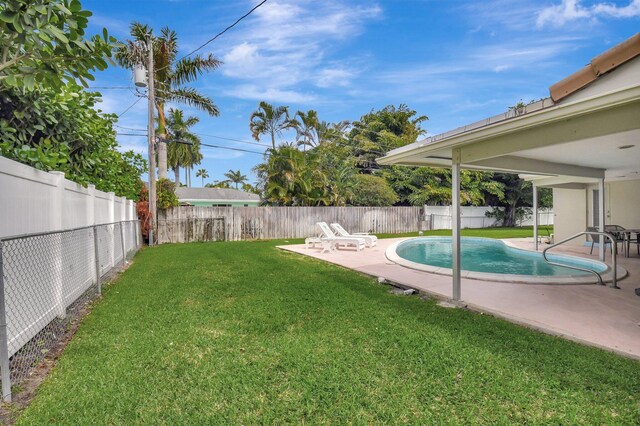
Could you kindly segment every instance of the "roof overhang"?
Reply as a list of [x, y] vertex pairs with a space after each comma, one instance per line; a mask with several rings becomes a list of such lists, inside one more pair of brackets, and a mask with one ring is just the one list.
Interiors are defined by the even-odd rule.
[[[487, 170], [548, 176], [572, 176], [577, 183], [582, 179], [599, 179], [617, 174], [621, 170], [638, 171], [640, 154], [640, 86], [636, 84], [588, 97], [580, 97], [576, 100], [546, 106], [525, 114], [441, 138], [433, 138], [394, 150], [378, 160], [382, 165], [399, 164], [417, 166], [450, 167], [454, 150], [460, 157], [461, 166], [466, 169]], [[625, 152], [618, 147], [635, 144], [630, 142], [638, 143], [631, 151]]]

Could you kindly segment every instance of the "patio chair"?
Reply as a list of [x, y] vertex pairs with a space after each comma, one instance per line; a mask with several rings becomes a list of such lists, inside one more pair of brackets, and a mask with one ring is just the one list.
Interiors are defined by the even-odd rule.
[[377, 243], [377, 237], [374, 235], [370, 235], [367, 233], [355, 233], [351, 234], [344, 229], [339, 223], [331, 223], [331, 227], [335, 230], [338, 235], [344, 237], [355, 237], [364, 239], [367, 247], [374, 247]]
[[[357, 251], [361, 251], [365, 247], [366, 243], [364, 238], [358, 237], [348, 237], [338, 236], [334, 233], [326, 222], [318, 222], [317, 225], [320, 229], [322, 234], [320, 239], [324, 239], [330, 242], [332, 247], [339, 248], [340, 245], [347, 246], [355, 246]], [[323, 246], [323, 253], [327, 251]]]
[[[630, 245], [636, 245], [638, 254], [640, 257], [640, 233], [638, 233], [637, 235], [636, 233], [636, 238], [635, 240], [630, 238], [629, 241]], [[629, 256], [629, 252], [625, 255]]]
[[617, 244], [620, 243], [624, 244], [625, 240], [625, 234], [621, 231], [625, 231], [625, 228], [619, 225], [605, 225], [605, 232], [607, 232], [613, 235], [616, 241], [616, 247], [617, 249]]
[[[591, 241], [591, 245], [590, 254], [592, 254], [595, 243], [598, 242], [600, 237], [596, 235], [587, 234], [588, 240], [589, 240]], [[610, 247], [611, 252], [612, 252], [611, 241], [607, 238], [605, 238], [604, 240], [605, 250], [607, 245], [611, 246]], [[587, 227], [586, 231], [589, 232], [598, 232], [598, 228], [594, 227]]]

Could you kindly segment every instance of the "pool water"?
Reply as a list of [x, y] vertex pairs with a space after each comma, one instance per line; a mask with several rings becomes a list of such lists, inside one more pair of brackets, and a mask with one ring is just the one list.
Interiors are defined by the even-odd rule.
[[[461, 270], [499, 274], [543, 276], [588, 276], [592, 274], [578, 270], [550, 265], [544, 261], [541, 253], [510, 247], [502, 241], [492, 239], [463, 237], [461, 241]], [[405, 241], [399, 244], [396, 249], [397, 255], [407, 260], [426, 265], [452, 269], [452, 237], [422, 237]], [[603, 272], [608, 268], [605, 264], [575, 257], [547, 254], [549, 260], [559, 263], [590, 269], [599, 272]]]

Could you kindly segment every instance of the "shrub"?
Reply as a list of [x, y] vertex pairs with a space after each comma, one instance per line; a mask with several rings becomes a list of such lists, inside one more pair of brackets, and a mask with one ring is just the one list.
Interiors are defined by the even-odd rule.
[[175, 192], [175, 183], [166, 178], [164, 179], [160, 179], [156, 182], [157, 194], [157, 208], [161, 210], [165, 210], [171, 207], [177, 206], [179, 205], [179, 201]]

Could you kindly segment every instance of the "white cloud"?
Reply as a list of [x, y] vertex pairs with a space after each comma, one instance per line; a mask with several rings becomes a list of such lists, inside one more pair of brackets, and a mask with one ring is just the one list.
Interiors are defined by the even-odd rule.
[[[359, 72], [344, 61], [326, 65], [334, 47], [342, 41], [346, 41], [362, 32], [366, 23], [381, 16], [382, 10], [378, 5], [354, 6], [339, 0], [316, 2], [309, 0], [282, 0], [267, 3], [253, 14], [250, 27], [222, 58], [224, 65], [221, 69], [225, 76], [240, 80], [238, 87], [228, 89], [227, 95], [251, 99], [261, 99], [257, 96], [271, 96], [271, 101], [286, 102], [304, 102], [316, 99], [316, 95], [303, 94], [293, 88], [307, 83], [323, 88], [335, 86], [347, 86]], [[255, 85], [258, 80], [261, 90], [256, 90]]]
[[260, 100], [264, 100], [268, 102], [275, 102], [288, 104], [293, 103], [305, 103], [315, 101], [317, 96], [310, 94], [305, 94], [294, 90], [278, 89], [280, 88], [257, 86], [258, 85], [244, 84], [225, 91], [225, 95], [236, 97], [243, 99]]
[[548, 24], [558, 27], [562, 26], [568, 22], [583, 19], [595, 20], [600, 17], [625, 18], [640, 17], [640, 0], [632, 0], [625, 6], [619, 6], [608, 3], [596, 3], [590, 6], [583, 6], [580, 0], [563, 0], [560, 4], [554, 5], [543, 9], [538, 13], [536, 23], [538, 27], [543, 27]]
[[354, 77], [355, 73], [354, 71], [344, 68], [326, 68], [319, 71], [317, 76], [317, 80], [315, 84], [319, 87], [325, 88], [338, 86], [343, 87], [349, 86], [352, 78]]

